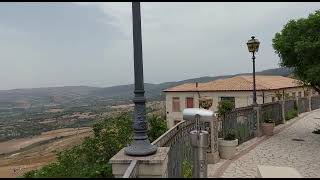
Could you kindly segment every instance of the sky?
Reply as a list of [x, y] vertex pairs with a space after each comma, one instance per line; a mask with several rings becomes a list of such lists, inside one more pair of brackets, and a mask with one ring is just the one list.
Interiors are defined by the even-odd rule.
[[[106, 87], [134, 83], [131, 3], [125, 2], [54, 2], [24, 2], [6, 3], [2, 2], [0, 8], [0, 89], [28, 88], [66, 86], [89, 86]], [[280, 32], [283, 27], [290, 19], [305, 18], [311, 13], [320, 8], [320, 2], [299, 3], [295, 2], [261, 2], [257, 3], [241, 2], [236, 3], [210, 2], [142, 2], [141, 6], [143, 59], [144, 67], [144, 80], [148, 83], [157, 83], [182, 80], [191, 78], [252, 72], [251, 54], [247, 50], [246, 43], [253, 34], [261, 42], [259, 51], [256, 55], [256, 71], [279, 67], [279, 58], [274, 52], [272, 45], [272, 39], [276, 32]]]

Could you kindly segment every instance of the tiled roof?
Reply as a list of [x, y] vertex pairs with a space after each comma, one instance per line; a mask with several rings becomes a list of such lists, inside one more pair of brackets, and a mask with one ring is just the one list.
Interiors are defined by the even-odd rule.
[[[198, 91], [247, 91], [253, 89], [253, 80], [252, 76], [244, 75], [242, 76], [236, 76], [231, 78], [221, 79], [205, 83], [198, 83], [198, 87], [196, 87], [196, 83], [188, 83], [180, 85], [164, 90], [164, 92], [176, 92], [174, 91], [180, 92], [185, 91], [183, 92]], [[272, 90], [303, 86], [299, 82], [299, 81], [291, 78], [280, 76], [270, 76], [256, 75], [256, 90]]]

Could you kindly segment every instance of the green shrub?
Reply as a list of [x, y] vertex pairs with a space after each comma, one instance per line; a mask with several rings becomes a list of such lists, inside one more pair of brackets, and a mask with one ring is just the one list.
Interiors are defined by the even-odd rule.
[[236, 134], [235, 130], [231, 129], [230, 129], [228, 130], [227, 130], [225, 135], [224, 140], [235, 140], [236, 138]]
[[182, 173], [184, 178], [192, 178], [192, 162], [187, 160], [184, 160], [182, 164]]
[[237, 126], [236, 130], [235, 128], [236, 134], [236, 138], [240, 140], [238, 141], [242, 141], [243, 139], [244, 138], [249, 136], [249, 126], [248, 128], [247, 124], [243, 123], [238, 123]]
[[223, 116], [227, 113], [231, 111], [234, 107], [234, 104], [230, 101], [220, 101], [218, 104], [218, 112], [219, 116]]
[[149, 127], [148, 135], [150, 142], [153, 142], [155, 140], [167, 131], [167, 126], [166, 119], [160, 116], [154, 114], [147, 117], [147, 118], [149, 125], [150, 129]]
[[289, 120], [293, 118], [298, 116], [298, 112], [297, 109], [293, 109], [289, 111], [285, 114], [285, 120]]

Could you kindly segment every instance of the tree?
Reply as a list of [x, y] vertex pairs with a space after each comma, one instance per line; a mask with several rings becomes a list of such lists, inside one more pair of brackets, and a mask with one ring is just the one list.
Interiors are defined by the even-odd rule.
[[308, 18], [301, 18], [297, 20], [290, 20], [279, 33], [276, 33], [272, 43], [273, 47], [280, 58], [280, 65], [284, 67], [288, 67], [293, 69], [294, 75], [299, 79], [306, 85], [310, 85], [317, 91], [320, 93], [320, 33], [320, 10], [318, 10], [314, 13], [309, 14]]
[[153, 142], [155, 140], [167, 131], [167, 124], [165, 118], [162, 117], [158, 115], [153, 114], [149, 116], [148, 116], [147, 120], [149, 124], [149, 128], [150, 127], [148, 132], [148, 136], [150, 140], [150, 142]]

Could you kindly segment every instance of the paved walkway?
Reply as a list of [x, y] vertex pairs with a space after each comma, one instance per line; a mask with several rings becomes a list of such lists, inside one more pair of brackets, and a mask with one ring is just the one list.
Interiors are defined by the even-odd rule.
[[[253, 178], [257, 176], [257, 165], [261, 165], [284, 166], [296, 168], [303, 177], [320, 177], [320, 134], [313, 134], [312, 131], [320, 125], [320, 110], [316, 110], [312, 112], [301, 114], [300, 116], [289, 121], [286, 124], [277, 126], [276, 132], [277, 133], [270, 137], [262, 137], [256, 138], [244, 145], [241, 145], [239, 151], [236, 155], [233, 160], [220, 160], [220, 163], [208, 165], [208, 177], [240, 177], [242, 178], [249, 177]], [[305, 141], [294, 141], [291, 139], [302, 139]]]

